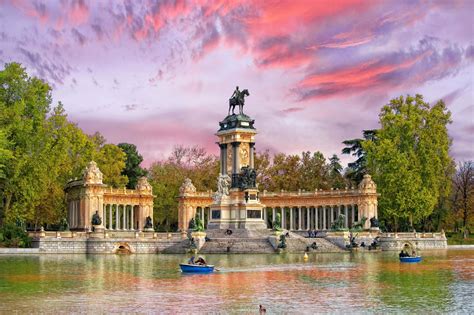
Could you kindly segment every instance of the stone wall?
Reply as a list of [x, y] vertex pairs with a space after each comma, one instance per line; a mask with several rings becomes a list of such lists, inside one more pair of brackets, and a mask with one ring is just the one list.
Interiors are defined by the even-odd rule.
[[167, 253], [185, 253], [189, 245], [189, 240], [167, 240], [145, 239], [94, 239], [90, 238], [76, 239], [41, 238], [33, 240], [33, 247], [38, 249], [38, 253], [71, 253], [92, 254], [115, 253], [120, 249], [130, 251], [131, 253], [142, 254]]

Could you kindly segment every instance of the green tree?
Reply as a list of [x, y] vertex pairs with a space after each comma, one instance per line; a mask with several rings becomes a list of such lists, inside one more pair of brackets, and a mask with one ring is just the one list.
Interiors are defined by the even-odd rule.
[[127, 176], [121, 174], [125, 167], [126, 155], [121, 148], [116, 145], [112, 144], [104, 144], [98, 151], [95, 156], [95, 160], [99, 168], [103, 174], [103, 183], [116, 188], [123, 187], [127, 184], [128, 180]]
[[272, 167], [270, 170], [270, 174], [272, 181], [272, 186], [269, 188], [274, 191], [282, 190], [291, 191], [297, 190], [299, 185], [300, 175], [300, 157], [297, 155], [286, 155], [282, 153], [274, 154]]
[[205, 149], [197, 146], [192, 147], [176, 146], [167, 160], [153, 163], [149, 169], [149, 173], [150, 183], [153, 188], [153, 192], [156, 197], [154, 200], [154, 222], [158, 224], [161, 229], [170, 230], [177, 228], [178, 218], [178, 203], [179, 189], [185, 178], [190, 178], [198, 191], [216, 190], [216, 186], [219, 169], [219, 161], [217, 157], [206, 152]]
[[4, 136], [3, 149], [11, 155], [4, 167], [4, 177], [1, 184], [2, 212], [0, 216], [2, 221], [5, 216], [12, 221], [18, 219], [25, 220], [27, 215], [33, 213], [43, 186], [43, 181], [48, 171], [45, 165], [45, 157], [48, 147], [44, 140], [47, 130], [46, 116], [50, 109], [51, 99], [51, 89], [48, 84], [34, 77], [28, 77], [24, 68], [17, 63], [6, 64], [4, 71], [0, 71], [0, 129]]
[[420, 94], [413, 97], [409, 96], [394, 99], [387, 105], [382, 108], [380, 116], [380, 129], [377, 133], [377, 140], [367, 140], [362, 143], [362, 147], [367, 153], [368, 168], [378, 186], [378, 191], [381, 195], [379, 202], [379, 214], [392, 228], [397, 229], [401, 220], [407, 222], [411, 227], [431, 215], [440, 198], [449, 194], [449, 179], [446, 174], [452, 166], [452, 160], [449, 154], [450, 141], [447, 130], [447, 126], [450, 122], [450, 113], [442, 100], [431, 106], [425, 102]]
[[254, 167], [257, 173], [257, 181], [260, 190], [270, 190], [271, 184], [271, 177], [270, 173], [271, 161], [270, 154], [268, 150], [262, 152], [258, 152], [255, 154]]
[[134, 144], [124, 143], [119, 143], [118, 146], [126, 155], [125, 167], [122, 172], [122, 175], [127, 176], [128, 180], [127, 188], [131, 189], [135, 189], [137, 183], [139, 178], [146, 175], [146, 170], [141, 167], [140, 165], [144, 158], [138, 153], [137, 148]]
[[365, 174], [367, 174], [367, 163], [366, 152], [361, 144], [365, 141], [376, 141], [376, 136], [377, 130], [363, 130], [363, 139], [359, 138], [342, 141], [346, 147], [342, 149], [342, 154], [350, 154], [358, 158], [353, 162], [348, 163], [348, 167], [345, 173], [345, 177], [352, 181], [355, 185], [359, 184]]
[[296, 186], [292, 188], [292, 190], [303, 189], [307, 191], [313, 191], [316, 189], [329, 189], [331, 185], [328, 170], [329, 172], [328, 166], [326, 163], [326, 159], [322, 153], [318, 151], [313, 153], [307, 151], [302, 153], [301, 158], [301, 164], [299, 170], [297, 174], [298, 178], [298, 182]]
[[329, 177], [331, 181], [331, 186], [335, 188], [341, 189], [345, 187], [345, 182], [342, 173], [343, 168], [341, 164], [340, 165], [340, 160], [336, 154], [332, 154], [334, 155], [329, 159]]

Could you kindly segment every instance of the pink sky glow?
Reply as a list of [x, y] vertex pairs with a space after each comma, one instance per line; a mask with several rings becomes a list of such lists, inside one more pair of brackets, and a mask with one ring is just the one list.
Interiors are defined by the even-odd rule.
[[353, 158], [340, 155], [343, 140], [360, 137], [362, 129], [377, 128], [380, 108], [392, 98], [402, 95], [421, 93], [429, 103], [443, 98], [452, 114], [453, 123], [448, 128], [453, 139], [452, 154], [458, 161], [474, 159], [474, 111], [473, 96], [474, 24], [472, 20], [474, 1], [382, 1], [336, 0], [230, 1], [226, 0], [154, 1], [71, 1], [0, 0], [0, 64], [17, 61], [26, 67], [29, 73], [43, 78], [53, 86], [53, 101], [62, 101], [71, 119], [88, 133], [101, 132], [111, 143], [128, 142], [136, 144], [145, 159], [145, 167], [154, 161], [166, 158], [175, 145], [199, 145], [217, 154], [216, 133], [219, 121], [226, 117], [228, 100], [236, 85], [249, 90], [245, 112], [255, 119], [258, 131], [257, 150], [269, 149], [273, 152], [296, 153], [320, 150], [328, 157], [336, 152], [346, 164]]

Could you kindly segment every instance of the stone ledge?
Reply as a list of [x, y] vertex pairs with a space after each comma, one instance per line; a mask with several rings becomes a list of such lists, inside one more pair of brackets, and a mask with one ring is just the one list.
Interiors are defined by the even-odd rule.
[[0, 248], [0, 254], [34, 254], [39, 253], [39, 248]]

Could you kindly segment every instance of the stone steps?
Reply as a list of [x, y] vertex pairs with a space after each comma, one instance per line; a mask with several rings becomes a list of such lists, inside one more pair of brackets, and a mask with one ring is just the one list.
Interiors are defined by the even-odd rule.
[[268, 238], [245, 238], [241, 239], [231, 238], [214, 238], [206, 242], [199, 252], [204, 253], [274, 253], [275, 251], [268, 240]]

